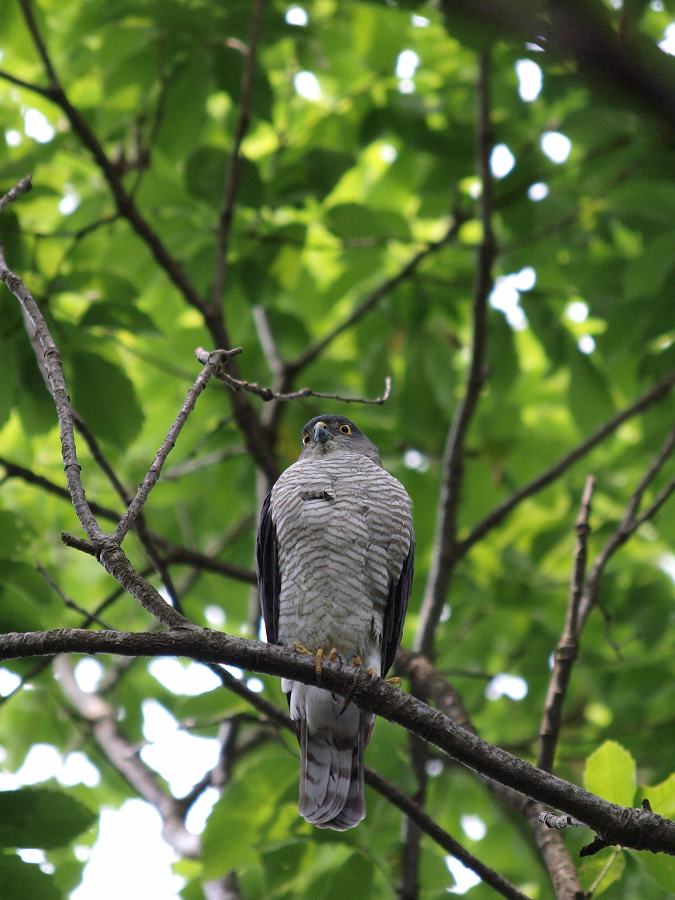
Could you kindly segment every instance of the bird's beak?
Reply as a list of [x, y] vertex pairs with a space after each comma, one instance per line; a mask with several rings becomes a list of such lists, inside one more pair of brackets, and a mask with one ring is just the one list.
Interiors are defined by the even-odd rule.
[[333, 440], [333, 436], [326, 427], [324, 422], [319, 422], [314, 426], [313, 437], [314, 443], [321, 444], [325, 444], [329, 440]]

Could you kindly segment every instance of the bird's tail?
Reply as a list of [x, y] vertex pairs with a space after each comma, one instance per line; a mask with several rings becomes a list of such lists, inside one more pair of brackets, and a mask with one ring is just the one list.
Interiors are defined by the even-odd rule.
[[355, 826], [365, 817], [364, 770], [364, 752], [372, 731], [374, 716], [360, 710], [354, 705], [323, 689], [293, 682], [290, 699], [291, 716], [296, 725], [300, 744], [301, 762], [299, 801], [299, 812], [309, 822], [319, 827], [343, 831]]

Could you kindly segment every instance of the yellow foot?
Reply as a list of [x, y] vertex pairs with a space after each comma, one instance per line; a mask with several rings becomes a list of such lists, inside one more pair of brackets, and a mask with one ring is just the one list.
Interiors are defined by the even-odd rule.
[[[363, 659], [357, 655], [352, 657], [352, 665], [355, 667], [360, 668], [364, 666]], [[379, 675], [375, 666], [370, 666], [366, 671], [369, 676], [373, 679], [379, 677]]]
[[394, 686], [399, 686], [401, 681], [400, 677], [396, 676], [392, 676], [385, 679], [386, 682]]
[[301, 643], [297, 642], [293, 642], [292, 647], [295, 651], [306, 655], [315, 656], [314, 652], [310, 650]]

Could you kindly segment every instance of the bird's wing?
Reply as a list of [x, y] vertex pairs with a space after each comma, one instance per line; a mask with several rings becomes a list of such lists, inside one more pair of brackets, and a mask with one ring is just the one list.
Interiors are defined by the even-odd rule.
[[382, 647], [382, 677], [384, 677], [393, 663], [401, 639], [404, 622], [413, 579], [415, 543], [414, 533], [411, 537], [409, 550], [397, 579], [390, 582], [389, 591], [384, 617]]
[[280, 578], [276, 531], [271, 512], [271, 492], [265, 499], [261, 511], [256, 544], [256, 558], [259, 593], [262, 614], [265, 625], [268, 643], [278, 643]]

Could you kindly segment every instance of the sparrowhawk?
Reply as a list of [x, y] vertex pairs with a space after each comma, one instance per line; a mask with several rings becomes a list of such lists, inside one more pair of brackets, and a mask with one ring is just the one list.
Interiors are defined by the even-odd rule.
[[[377, 448], [350, 420], [342, 416], [324, 415], [311, 419], [302, 430], [302, 448], [298, 461], [283, 472], [262, 506], [257, 543], [257, 564], [260, 599], [268, 642], [330, 655], [334, 649], [341, 660], [361, 662], [377, 675], [384, 676], [393, 662], [400, 640], [413, 576], [414, 538], [410, 497], [399, 481], [383, 469]], [[365, 816], [363, 755], [373, 728], [374, 716], [326, 690], [282, 678], [301, 751], [299, 813], [315, 826], [343, 830], [356, 826]]]

